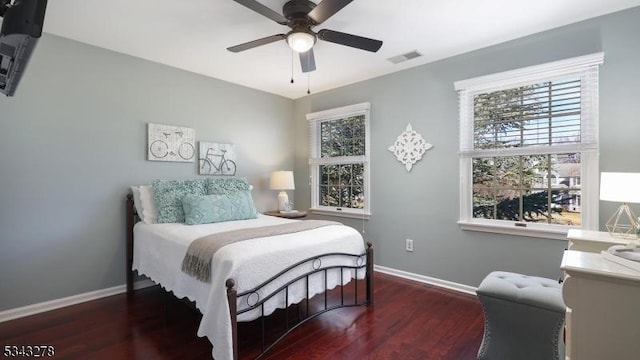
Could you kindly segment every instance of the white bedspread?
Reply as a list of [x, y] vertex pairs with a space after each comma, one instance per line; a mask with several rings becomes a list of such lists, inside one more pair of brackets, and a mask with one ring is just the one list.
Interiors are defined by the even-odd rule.
[[[208, 337], [213, 346], [212, 356], [217, 360], [232, 359], [232, 347], [231, 324], [226, 294], [225, 281], [230, 278], [235, 280], [238, 293], [253, 288], [293, 263], [328, 252], [341, 252], [361, 255], [364, 251], [363, 239], [356, 230], [348, 226], [332, 225], [298, 233], [281, 235], [269, 238], [258, 238], [231, 244], [220, 249], [213, 257], [211, 283], [200, 282], [181, 271], [181, 264], [189, 244], [195, 239], [209, 234], [249, 227], [254, 227], [296, 221], [268, 216], [260, 215], [257, 219], [198, 225], [137, 223], [134, 228], [134, 251], [133, 268], [151, 279], [180, 298], [186, 297], [194, 302], [203, 315], [197, 335]], [[307, 297], [305, 285], [301, 282], [289, 289], [289, 304], [296, 303]], [[324, 291], [324, 275], [316, 274], [317, 281], [310, 281], [310, 294], [314, 295]], [[284, 304], [284, 295], [275, 297], [264, 309], [267, 315]], [[328, 288], [332, 288], [340, 284], [340, 273], [337, 269], [327, 275]], [[258, 309], [239, 316], [238, 321], [249, 321], [259, 316]], [[265, 290], [266, 294], [287, 282], [288, 278], [283, 278]], [[355, 274], [345, 269], [342, 285], [348, 283]], [[321, 267], [339, 263], [338, 259], [325, 259]], [[247, 307], [246, 299], [238, 298], [238, 310]], [[347, 265], [356, 265], [355, 257], [348, 263], [340, 262]], [[308, 266], [297, 273], [308, 272], [312, 267]], [[362, 277], [364, 272], [358, 272], [358, 278]]]

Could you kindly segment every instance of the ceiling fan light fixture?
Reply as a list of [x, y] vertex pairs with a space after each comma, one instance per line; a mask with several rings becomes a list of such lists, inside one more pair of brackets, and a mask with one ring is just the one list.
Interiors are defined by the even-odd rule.
[[292, 32], [287, 35], [287, 42], [290, 47], [295, 51], [299, 53], [303, 53], [306, 52], [313, 47], [314, 43], [315, 45], [316, 37], [312, 34], [307, 32], [303, 32], [297, 31], [299, 32]]

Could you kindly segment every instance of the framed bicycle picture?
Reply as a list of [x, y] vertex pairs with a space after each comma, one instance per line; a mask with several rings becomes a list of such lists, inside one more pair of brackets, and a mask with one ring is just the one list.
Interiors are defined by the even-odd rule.
[[213, 175], [234, 176], [236, 172], [236, 165], [235, 161], [234, 145], [232, 144], [199, 141], [199, 174], [204, 175]]
[[195, 134], [194, 129], [190, 128], [159, 124], [148, 123], [148, 160], [157, 161], [195, 162]]

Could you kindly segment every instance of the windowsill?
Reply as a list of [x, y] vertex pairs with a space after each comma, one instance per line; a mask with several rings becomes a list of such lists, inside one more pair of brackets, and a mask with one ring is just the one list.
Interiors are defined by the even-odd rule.
[[570, 228], [562, 229], [537, 228], [531, 227], [525, 228], [512, 225], [501, 225], [462, 221], [458, 221], [459, 227], [463, 230], [486, 232], [492, 233], [540, 238], [559, 240], [566, 241], [567, 239], [567, 233]]
[[331, 210], [312, 208], [307, 211], [316, 214], [330, 216], [342, 217], [349, 218], [362, 219], [366, 220], [370, 219], [371, 215], [370, 213], [356, 212], [347, 212]]

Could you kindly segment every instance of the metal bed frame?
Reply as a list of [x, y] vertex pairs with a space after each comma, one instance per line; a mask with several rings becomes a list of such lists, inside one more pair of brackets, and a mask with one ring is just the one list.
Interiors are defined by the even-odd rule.
[[[303, 260], [284, 269], [266, 281], [252, 289], [239, 293], [235, 289], [235, 280], [229, 278], [226, 282], [226, 291], [230, 312], [232, 327], [233, 351], [234, 359], [238, 359], [238, 315], [260, 308], [261, 336], [261, 351], [256, 359], [260, 358], [296, 328], [328, 311], [339, 308], [358, 306], [373, 306], [374, 302], [373, 293], [373, 245], [368, 241], [365, 253], [357, 255], [344, 253], [327, 253]], [[300, 281], [304, 281], [306, 288], [306, 295], [305, 300], [306, 309], [304, 317], [300, 318], [300, 311], [297, 311], [298, 318], [294, 324], [290, 325], [289, 312], [285, 310], [285, 331], [276, 339], [268, 344], [266, 342], [266, 332], [264, 306], [267, 301], [277, 295], [284, 294], [285, 304], [289, 304], [289, 286]], [[353, 301], [345, 301], [344, 286], [340, 286], [340, 303], [329, 306], [328, 297], [327, 272], [338, 268], [340, 272], [340, 284], [344, 283], [344, 270], [356, 271], [365, 271], [365, 299], [358, 299], [359, 288], [357, 278], [354, 282], [354, 296]], [[133, 227], [139, 219], [135, 211], [132, 194], [127, 194], [126, 199], [126, 281], [127, 295], [131, 298], [134, 292], [133, 248]], [[324, 308], [310, 314], [309, 304], [310, 298], [309, 287], [309, 277], [322, 272], [325, 280], [323, 296]], [[293, 270], [310, 263], [312, 270], [298, 276], [260, 299], [259, 291], [275, 280]], [[355, 265], [337, 265], [322, 267], [322, 260], [331, 257], [355, 258]], [[246, 296], [247, 308], [237, 311], [237, 299]]]

